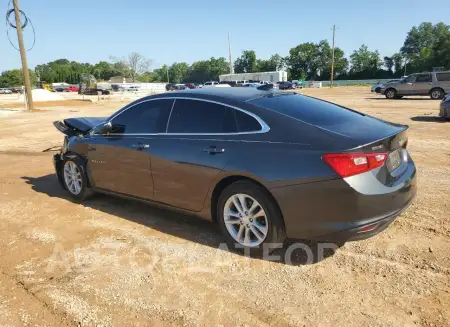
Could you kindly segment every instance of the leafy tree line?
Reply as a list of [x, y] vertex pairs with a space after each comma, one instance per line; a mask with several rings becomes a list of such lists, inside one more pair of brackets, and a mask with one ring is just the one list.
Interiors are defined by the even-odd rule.
[[[363, 44], [359, 49], [355, 50], [346, 58], [342, 49], [336, 47], [334, 53], [335, 60], [334, 69], [334, 75], [336, 79], [376, 79], [398, 77], [403, 75], [405, 71], [405, 63], [407, 74], [415, 72], [430, 71], [435, 67], [450, 69], [450, 26], [443, 23], [434, 24], [425, 22], [417, 26], [413, 27], [408, 33], [403, 45], [398, 52], [390, 57], [381, 58], [378, 50], [372, 50]], [[133, 81], [152, 82], [192, 82], [203, 83], [210, 80], [218, 80], [219, 75], [229, 73], [229, 63], [224, 57], [214, 58], [194, 62], [190, 65], [184, 62], [176, 62], [169, 66], [165, 65], [158, 69], [150, 70], [151, 61], [137, 53], [133, 52], [126, 58], [110, 57], [110, 61], [101, 61], [95, 64], [83, 63], [61, 59], [37, 66], [32, 74], [32, 81], [39, 79], [48, 83], [57, 82], [78, 83], [82, 74], [90, 73], [99, 80], [108, 80], [114, 76], [125, 76]], [[266, 60], [257, 58], [255, 51], [246, 50], [234, 61], [234, 69], [235, 73], [274, 71], [283, 69], [288, 71], [288, 79], [329, 80], [331, 73], [332, 50], [328, 40], [323, 40], [317, 43], [306, 42], [290, 49], [288, 54], [285, 58], [276, 53]], [[0, 77], [0, 87], [23, 86], [23, 77], [20, 70], [4, 71]]]

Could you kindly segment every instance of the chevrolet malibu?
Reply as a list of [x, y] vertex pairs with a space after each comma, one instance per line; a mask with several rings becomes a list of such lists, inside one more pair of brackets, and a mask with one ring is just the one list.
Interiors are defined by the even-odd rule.
[[416, 193], [416, 168], [407, 150], [407, 126], [387, 122], [339, 105], [301, 95], [274, 90], [270, 84], [255, 88], [207, 88], [160, 94], [142, 98], [124, 107], [109, 117], [99, 118], [72, 118], [54, 122], [55, 127], [66, 135], [61, 151], [54, 156], [55, 169], [61, 185], [76, 200], [81, 201], [94, 192], [99, 192], [139, 199], [206, 219], [218, 223], [229, 248], [261, 249], [264, 244], [279, 243], [288, 238], [343, 242], [368, 238], [382, 231], [410, 204]]

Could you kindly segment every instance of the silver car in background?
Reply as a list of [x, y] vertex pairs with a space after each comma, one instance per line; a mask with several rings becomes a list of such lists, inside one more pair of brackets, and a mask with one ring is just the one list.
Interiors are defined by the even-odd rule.
[[372, 85], [371, 92], [380, 93], [381, 89], [385, 87], [385, 85], [392, 83], [401, 81], [401, 79], [394, 79], [384, 83], [379, 83], [373, 86]]
[[398, 82], [391, 83], [384, 86], [380, 91], [381, 94], [384, 94], [387, 99], [396, 99], [401, 98], [404, 96], [424, 96], [429, 95], [431, 99], [438, 100], [444, 98], [445, 94], [450, 93], [450, 71], [442, 71], [440, 72], [429, 72], [412, 74]]

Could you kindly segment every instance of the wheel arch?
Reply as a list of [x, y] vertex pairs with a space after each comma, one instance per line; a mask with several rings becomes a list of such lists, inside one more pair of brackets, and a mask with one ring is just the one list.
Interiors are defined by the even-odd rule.
[[57, 166], [58, 178], [63, 185], [64, 185], [62, 178], [61, 171], [62, 165], [63, 163], [66, 158], [71, 159], [78, 161], [77, 163], [79, 163], [86, 177], [87, 183], [87, 187], [92, 187], [92, 184], [90, 175], [88, 172], [87, 164], [89, 160], [85, 157], [81, 155], [71, 151], [65, 153], [60, 155], [61, 160], [57, 162]]
[[429, 92], [429, 94], [431, 97], [431, 93], [435, 90], [439, 90], [441, 91], [443, 96], [445, 97], [445, 93], [446, 94], [444, 89], [443, 88], [439, 86], [437, 86], [433, 87]]
[[252, 183], [256, 185], [262, 189], [273, 202], [279, 211], [283, 223], [283, 227], [285, 227], [285, 223], [282, 211], [276, 199], [267, 187], [257, 180], [247, 176], [239, 175], [230, 175], [221, 179], [215, 186], [212, 192], [210, 200], [210, 213], [212, 222], [217, 222], [217, 203], [220, 195], [226, 187], [238, 181], [247, 181]]

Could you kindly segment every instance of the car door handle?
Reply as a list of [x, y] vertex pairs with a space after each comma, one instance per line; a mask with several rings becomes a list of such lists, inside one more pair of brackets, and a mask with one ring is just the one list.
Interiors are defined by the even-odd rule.
[[219, 149], [215, 147], [209, 147], [211, 148], [206, 148], [201, 151], [206, 152], [209, 154], [217, 154], [224, 153], [225, 151], [225, 149]]
[[96, 151], [96, 148], [91, 146], [89, 146], [88, 149], [88, 151]]
[[133, 144], [132, 147], [140, 150], [149, 148], [150, 146], [147, 144], [137, 143], [139, 144]]

